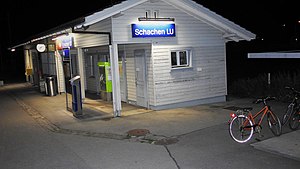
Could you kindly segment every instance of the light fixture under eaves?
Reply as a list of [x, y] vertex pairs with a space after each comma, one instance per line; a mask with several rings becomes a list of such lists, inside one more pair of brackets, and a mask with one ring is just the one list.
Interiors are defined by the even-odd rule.
[[175, 19], [176, 18], [153, 18], [142, 17], [138, 18], [138, 21], [173, 21], [174, 23]]

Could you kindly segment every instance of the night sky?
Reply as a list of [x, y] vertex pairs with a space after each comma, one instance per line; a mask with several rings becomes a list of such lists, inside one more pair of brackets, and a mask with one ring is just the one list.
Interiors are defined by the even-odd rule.
[[[233, 79], [245, 76], [254, 75], [263, 70], [257, 68], [263, 66], [266, 62], [270, 63], [268, 69], [272, 71], [278, 70], [278, 66], [282, 68], [296, 69], [298, 61], [292, 60], [264, 60], [254, 61], [246, 58], [247, 52], [265, 52], [276, 51], [299, 50], [300, 44], [300, 23], [297, 22], [300, 20], [300, 11], [298, 8], [298, 2], [294, 0], [195, 0], [211, 10], [241, 26], [257, 35], [257, 39], [250, 42], [231, 42], [227, 44], [227, 49], [229, 81]], [[88, 15], [99, 10], [119, 2], [121, 0], [106, 0], [88, 1], [88, 3], [72, 1], [39, 1], [16, 0], [12, 1], [2, 1], [0, 5], [0, 19], [1, 25], [0, 40], [1, 38], [0, 51], [0, 79], [6, 78], [11, 75], [18, 77], [24, 78], [24, 70], [23, 55], [18, 53], [13, 54], [7, 51], [8, 47], [18, 44], [26, 40], [30, 37], [77, 18]], [[238, 70], [243, 62], [243, 68], [246, 69], [238, 74], [233, 73]]]

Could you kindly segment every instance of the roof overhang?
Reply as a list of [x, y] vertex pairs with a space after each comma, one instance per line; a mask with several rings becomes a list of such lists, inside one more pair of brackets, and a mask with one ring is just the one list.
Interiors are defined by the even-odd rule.
[[[227, 41], [236, 41], [245, 40], [249, 41], [256, 38], [256, 35], [234, 23], [223, 17], [213, 12], [201, 5], [197, 3], [192, 0], [161, 0], [173, 6], [202, 21], [223, 32], [223, 38]], [[30, 44], [34, 42], [39, 41], [45, 39], [49, 37], [57, 36], [61, 34], [70, 33], [74, 27], [74, 29], [79, 29], [84, 28], [101, 21], [110, 17], [116, 16], [133, 7], [139, 5], [148, 1], [154, 3], [158, 0], [127, 0], [113, 6], [92, 14], [88, 16], [79, 18], [70, 22], [64, 24], [32, 37], [28, 40], [23, 43], [14, 46], [8, 49], [15, 48]]]
[[248, 58], [252, 58], [269, 59], [280, 59], [278, 58], [291, 59], [300, 58], [300, 52], [271, 52], [267, 53], [248, 53]]
[[74, 27], [75, 29], [79, 29], [90, 26], [91, 25], [96, 23], [113, 16], [121, 14], [124, 11], [148, 1], [149, 0], [126, 0], [128, 1], [124, 1], [109, 8], [103, 9], [105, 10], [100, 11], [88, 16], [85, 18], [85, 22], [81, 24], [79, 24]]
[[61, 25], [46, 31], [36, 35], [29, 38], [24, 42], [17, 45], [13, 46], [7, 49], [10, 50], [15, 49], [20, 47], [28, 45], [33, 43], [36, 42], [52, 37], [58, 36], [64, 34], [66, 34], [72, 32], [72, 29], [74, 26], [79, 24], [85, 22], [85, 17], [81, 17], [81, 18], [76, 19]]
[[[249, 41], [256, 38], [256, 35], [238, 25], [219, 15], [213, 12], [201, 5], [191, 0], [161, 0], [173, 6], [206, 23], [223, 32], [223, 37], [228, 41], [234, 41], [239, 42], [237, 41], [244, 40]], [[75, 30], [76, 29], [84, 28], [108, 18], [113, 16], [118, 15], [131, 8], [135, 6], [139, 5], [148, 1], [154, 3], [158, 0], [128, 0], [120, 3], [111, 7], [95, 13], [86, 17], [84, 23], [79, 25], [75, 26]]]
[[228, 39], [229, 40], [236, 41], [244, 40], [249, 41], [256, 38], [256, 35], [249, 31], [234, 23], [210, 10], [199, 4], [191, 0], [163, 0], [167, 3], [176, 7], [181, 10], [198, 19], [210, 25], [223, 32], [224, 34], [224, 38]]

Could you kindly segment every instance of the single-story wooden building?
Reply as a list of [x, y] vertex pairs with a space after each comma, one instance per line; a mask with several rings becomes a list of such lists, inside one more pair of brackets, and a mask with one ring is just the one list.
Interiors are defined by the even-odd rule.
[[242, 40], [251, 41], [256, 35], [247, 30], [191, 0], [127, 0], [120, 3], [85, 17], [79, 18], [45, 32], [15, 47], [24, 47], [25, 61], [25, 67], [27, 71], [27, 80], [38, 86], [44, 75], [55, 75], [57, 79], [58, 93], [66, 92], [69, 79], [77, 75], [81, 76], [82, 98], [85, 99], [85, 92], [96, 93], [106, 98], [112, 93], [115, 115], [120, 117], [121, 109], [121, 101], [155, 110], [217, 102], [226, 101], [227, 89], [226, 64], [226, 42], [231, 41], [237, 42]]

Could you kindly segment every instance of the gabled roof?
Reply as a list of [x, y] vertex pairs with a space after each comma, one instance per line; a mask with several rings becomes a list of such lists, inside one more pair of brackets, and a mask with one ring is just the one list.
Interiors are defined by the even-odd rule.
[[223, 32], [224, 32], [224, 37], [235, 41], [244, 40], [250, 41], [251, 39], [255, 39], [256, 35], [227, 19], [221, 16], [199, 4], [191, 0], [162, 0], [169, 4], [175, 6], [179, 9], [197, 18], [218, 29]]
[[[245, 40], [249, 41], [255, 39], [256, 35], [238, 25], [219, 15], [215, 13], [201, 5], [197, 3], [192, 0], [160, 0], [169, 4], [186, 13], [210, 25], [224, 33], [223, 37], [229, 41], [236, 41]], [[113, 16], [121, 13], [131, 8], [146, 2], [150, 1], [154, 2], [158, 0], [125, 0], [125, 1], [92, 14], [75, 20], [77, 22], [71, 21], [70, 24], [65, 24], [57, 27], [35, 36], [31, 39], [21, 44], [17, 45], [11, 48], [15, 48], [29, 44], [37, 40], [41, 40], [54, 35], [64, 32], [68, 29], [73, 28], [78, 29], [82, 27], [91, 25]]]
[[81, 28], [83, 26], [89, 26], [96, 23], [113, 16], [123, 12], [124, 11], [148, 1], [149, 0], [127, 0], [125, 1], [124, 1], [111, 7], [107, 8], [103, 10], [90, 15], [86, 17], [85, 16], [85, 21], [83, 24], [79, 25], [76, 26], [75, 29], [77, 28]]
[[[191, 0], [161, 0], [194, 17], [214, 27], [224, 33], [224, 38], [235, 41], [245, 40], [250, 41], [251, 39], [255, 39], [256, 35], [238, 25], [219, 15], [215, 13], [201, 5]], [[80, 28], [83, 26], [88, 26], [108, 18], [123, 12], [133, 7], [141, 4], [148, 1], [148, 0], [127, 0], [111, 7], [95, 13], [85, 17], [85, 22], [81, 24], [76, 26], [75, 28]], [[151, 1], [157, 1], [155, 0], [149, 0]]]

